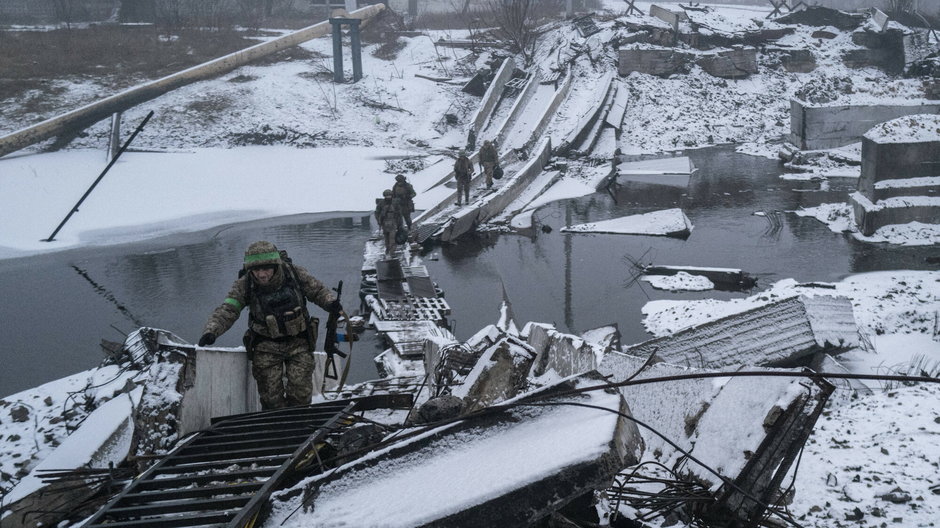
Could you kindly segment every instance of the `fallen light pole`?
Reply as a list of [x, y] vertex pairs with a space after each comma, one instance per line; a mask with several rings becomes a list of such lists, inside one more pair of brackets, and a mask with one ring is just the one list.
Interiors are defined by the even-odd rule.
[[49, 242], [53, 241], [55, 236], [79, 208], [82, 203], [90, 194], [132, 142], [151, 118], [155, 111], [150, 111], [119, 150], [112, 158], [110, 162], [84, 194], [73, 207], [58, 226], [47, 239], [43, 239], [40, 241]]

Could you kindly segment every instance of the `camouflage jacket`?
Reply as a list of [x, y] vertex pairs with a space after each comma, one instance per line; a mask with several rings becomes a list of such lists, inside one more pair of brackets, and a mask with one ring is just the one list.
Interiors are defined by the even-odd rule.
[[479, 162], [481, 166], [485, 163], [498, 163], [498, 154], [496, 149], [494, 145], [490, 144], [489, 146], [485, 145], [480, 149], [479, 154]]
[[409, 213], [414, 211], [414, 205], [413, 198], [417, 195], [412, 185], [407, 182], [396, 182], [394, 186], [392, 187], [393, 197], [398, 201], [403, 213]]
[[[235, 281], [223, 303], [212, 312], [203, 331], [219, 336], [228, 330], [239, 317], [241, 312], [245, 307], [249, 307], [249, 326], [252, 330], [265, 337], [276, 338], [292, 335], [296, 335], [306, 329], [307, 321], [303, 320], [301, 313], [288, 312], [293, 319], [289, 320], [286, 327], [283, 321], [276, 325], [266, 324], [266, 312], [260, 301], [262, 295], [259, 285], [250, 284], [250, 272], [244, 274]], [[297, 284], [288, 278], [286, 265], [282, 264], [277, 272], [274, 291], [285, 287], [296, 290], [296, 295], [302, 297], [297, 304], [312, 302], [326, 310], [330, 303], [336, 298], [333, 292], [301, 266], [292, 265], [296, 272]], [[283, 314], [278, 314], [279, 318], [283, 319]]]
[[388, 202], [383, 199], [378, 200], [374, 215], [380, 228], [384, 231], [396, 231], [403, 223], [402, 211], [396, 199]]
[[473, 170], [472, 164], [469, 158], [465, 156], [459, 156], [455, 162], [454, 167], [455, 177], [458, 179], [465, 178], [469, 178]]

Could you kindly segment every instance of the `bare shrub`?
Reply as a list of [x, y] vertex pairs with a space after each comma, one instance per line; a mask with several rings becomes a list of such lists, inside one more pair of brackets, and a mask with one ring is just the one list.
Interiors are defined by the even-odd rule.
[[539, 34], [536, 29], [532, 8], [535, 3], [531, 0], [487, 0], [488, 13], [494, 23], [496, 36], [509, 44], [509, 48], [511, 52], [521, 55], [525, 66], [531, 66]]

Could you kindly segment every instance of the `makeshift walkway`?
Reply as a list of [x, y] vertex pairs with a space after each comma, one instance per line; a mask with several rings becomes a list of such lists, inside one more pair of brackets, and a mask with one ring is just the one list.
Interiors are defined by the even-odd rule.
[[306, 475], [319, 472], [313, 466], [321, 458], [319, 453], [329, 435], [356, 422], [355, 412], [378, 408], [398, 406], [407, 408], [411, 403], [411, 395], [377, 395], [355, 400], [337, 401], [219, 418], [207, 429], [192, 436], [154, 464], [83, 525], [87, 528], [172, 527], [206, 526], [239, 528], [253, 525], [259, 512], [271, 493], [293, 476], [302, 473]]
[[408, 245], [401, 245], [392, 258], [386, 258], [382, 242], [377, 235], [367, 242], [364, 252], [360, 296], [365, 307], [371, 312], [369, 323], [390, 347], [374, 359], [383, 377], [422, 374], [426, 339], [456, 341], [447, 327], [447, 317], [452, 311], [443, 297], [444, 293], [432, 280], [427, 269], [418, 257], [412, 256]]

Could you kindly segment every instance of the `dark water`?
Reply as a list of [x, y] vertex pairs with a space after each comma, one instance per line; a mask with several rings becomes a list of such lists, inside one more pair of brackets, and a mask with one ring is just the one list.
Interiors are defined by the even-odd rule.
[[[614, 195], [597, 194], [547, 206], [536, 213], [540, 223], [553, 229], [534, 238], [511, 235], [480, 235], [434, 251], [425, 259], [432, 276], [446, 292], [457, 337], [464, 339], [495, 319], [504, 286], [518, 321], [554, 322], [562, 331], [577, 332], [617, 322], [628, 344], [646, 339], [640, 308], [650, 299], [730, 298], [746, 294], [725, 292], [665, 293], [633, 280], [632, 262], [741, 268], [759, 277], [758, 289], [789, 276], [800, 281], [834, 281], [852, 273], [898, 268], [929, 269], [924, 257], [937, 253], [936, 249], [864, 244], [834, 232], [814, 219], [779, 213], [775, 222], [751, 213], [780, 211], [845, 200], [856, 180], [830, 180], [828, 191], [819, 191], [818, 183], [782, 181], [776, 161], [740, 155], [725, 147], [689, 152], [699, 169], [687, 190], [637, 185], [622, 185]], [[309, 215], [240, 224], [193, 234], [185, 234], [129, 245], [83, 249], [0, 262], [0, 360], [0, 395], [7, 395], [99, 364], [101, 338], [121, 342], [123, 334], [144, 325], [167, 329], [195, 343], [209, 313], [222, 301], [237, 273], [245, 247], [255, 240], [269, 239], [331, 287], [343, 279], [345, 307], [356, 308], [363, 248], [372, 228], [360, 214]], [[696, 227], [687, 240], [640, 236], [561, 234], [558, 230], [565, 225], [612, 218], [670, 207], [682, 207]], [[382, 349], [370, 333], [356, 346], [350, 381], [361, 381], [377, 377], [372, 358]], [[217, 342], [222, 346], [237, 346], [245, 324], [244, 317]]]

